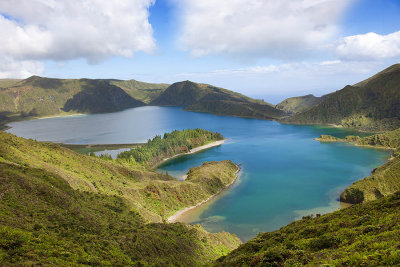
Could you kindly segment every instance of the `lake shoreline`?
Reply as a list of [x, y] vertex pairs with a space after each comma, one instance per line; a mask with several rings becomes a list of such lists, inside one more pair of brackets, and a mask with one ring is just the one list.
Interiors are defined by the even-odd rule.
[[86, 115], [87, 115], [89, 114], [81, 113], [69, 113], [65, 114], [58, 114], [46, 116], [34, 117], [29, 119], [29, 120], [38, 119], [44, 119], [55, 118], [70, 117]]
[[53, 118], [69, 117], [87, 115], [89, 114], [79, 113], [57, 113], [59, 114], [40, 116], [21, 116], [14, 114], [13, 113], [11, 117], [6, 116], [6, 118], [2, 121], [0, 121], [0, 131], [6, 131], [12, 128], [12, 127], [7, 124], [9, 124], [15, 122], [25, 121], [36, 120], [46, 119]]
[[201, 146], [192, 149], [188, 152], [184, 153], [180, 153], [171, 157], [166, 158], [150, 167], [151, 171], [152, 170], [156, 169], [168, 161], [181, 156], [188, 155], [200, 152], [204, 150], [224, 144], [227, 139], [222, 139], [224, 140], [218, 140], [214, 142]]
[[221, 189], [216, 193], [212, 195], [208, 198], [207, 199], [200, 202], [193, 206], [187, 207], [180, 210], [179, 210], [167, 219], [167, 223], [172, 223], [179, 222], [179, 219], [187, 212], [191, 210], [201, 206], [207, 203], [215, 198], [234, 184], [237, 180], [240, 175], [241, 170], [242, 170], [238, 164], [235, 164], [238, 169], [235, 173], [235, 177], [233, 181], [225, 186], [225, 187]]
[[[333, 143], [340, 142], [348, 144], [357, 147], [373, 149], [376, 149], [390, 151], [392, 152], [387, 159], [387, 161], [381, 165], [375, 168], [383, 167], [381, 166], [385, 165], [388, 162], [394, 159], [393, 152], [397, 149], [390, 147], [381, 146], [377, 145], [377, 146], [372, 145], [358, 144], [354, 142], [350, 141], [346, 141], [345, 139], [329, 139], [325, 140], [320, 138], [314, 138], [314, 140], [319, 142], [322, 143]], [[344, 209], [354, 205], [354, 204], [346, 202], [339, 200], [340, 205], [340, 209]], [[349, 185], [341, 192], [340, 196], [350, 187], [353, 185]], [[369, 177], [369, 176], [359, 179], [357, 179], [353, 184], [358, 181], [361, 181]], [[370, 174], [371, 175], [373, 171], [371, 171]]]

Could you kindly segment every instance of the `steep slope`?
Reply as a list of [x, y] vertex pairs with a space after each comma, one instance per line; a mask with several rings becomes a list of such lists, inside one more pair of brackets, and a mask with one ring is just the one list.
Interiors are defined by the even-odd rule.
[[64, 111], [69, 112], [71, 111], [83, 113], [92, 113], [111, 112], [118, 111], [129, 108], [138, 107], [146, 104], [129, 96], [124, 90], [116, 86], [111, 85], [107, 82], [99, 80], [93, 80], [81, 91], [73, 96], [72, 98], [67, 100], [63, 108]]
[[147, 83], [134, 80], [111, 80], [110, 83], [122, 89], [132, 97], [147, 104], [159, 96], [170, 84], [156, 83]]
[[83, 264], [92, 265], [138, 265], [154, 264], [159, 266], [170, 265], [197, 265], [205, 263], [225, 254], [240, 244], [240, 240], [235, 236], [225, 232], [210, 234], [200, 227], [180, 224], [165, 224], [161, 222], [178, 210], [206, 199], [217, 190], [235, 179], [236, 165], [228, 161], [207, 163], [204, 167], [199, 167], [209, 180], [199, 177], [194, 181], [180, 182], [169, 176], [130, 167], [114, 161], [78, 154], [55, 144], [38, 142], [17, 137], [0, 131], [0, 265], [36, 265], [40, 264], [59, 265]]
[[218, 101], [211, 100], [207, 101], [202, 101], [185, 108], [186, 111], [204, 112], [220, 115], [233, 116], [251, 118], [265, 119], [269, 120], [278, 118], [282, 117], [285, 113], [281, 111], [274, 108], [267, 104], [260, 104], [240, 101], [220, 100]]
[[212, 87], [207, 85], [194, 83], [189, 81], [182, 82], [178, 82], [173, 84], [166, 89], [160, 96], [155, 99], [150, 103], [151, 105], [168, 106], [189, 106], [201, 100], [205, 96], [210, 93], [214, 91]]
[[288, 98], [284, 100], [274, 107], [278, 109], [286, 112], [290, 114], [293, 114], [302, 112], [309, 109], [319, 103], [325, 98], [323, 97], [315, 97], [314, 95], [310, 94], [308, 95]]
[[285, 119], [284, 122], [306, 124], [337, 124], [346, 127], [351, 127], [363, 130], [372, 131], [379, 131], [392, 130], [400, 127], [400, 63], [390, 67], [370, 78], [353, 86], [348, 86], [331, 94], [320, 103], [308, 110]]
[[284, 227], [277, 231], [266, 233], [261, 233], [255, 238], [242, 245], [228, 255], [217, 260], [214, 266], [326, 266], [373, 266], [400, 266], [400, 192], [396, 194], [374, 201], [356, 205], [326, 215], [313, 217], [307, 216]]
[[256, 100], [234, 92], [224, 89], [205, 84], [200, 84], [187, 81], [172, 84], [157, 98], [150, 103], [151, 105], [172, 106], [183, 106], [187, 111], [206, 112], [221, 115], [225, 115], [256, 118], [269, 119], [277, 118], [282, 116], [284, 112], [276, 109], [270, 104], [260, 100]]
[[83, 265], [108, 266], [135, 266], [153, 264], [158, 266], [175, 265], [197, 265], [206, 263], [227, 252], [236, 246], [238, 240], [226, 233], [210, 234], [198, 226], [194, 227], [181, 224], [145, 224], [141, 216], [130, 208], [129, 204], [120, 197], [74, 190], [60, 177], [44, 170], [27, 167], [9, 163], [0, 163], [0, 265], [8, 266], [13, 265], [45, 265], [60, 266]]

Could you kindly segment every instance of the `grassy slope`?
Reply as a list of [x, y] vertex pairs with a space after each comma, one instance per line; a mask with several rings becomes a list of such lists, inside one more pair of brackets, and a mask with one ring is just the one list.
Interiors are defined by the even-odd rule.
[[227, 233], [210, 234], [199, 227], [188, 226], [181, 224], [145, 224], [141, 216], [130, 208], [130, 204], [120, 197], [88, 192], [76, 191], [60, 177], [45, 170], [6, 163], [0, 163], [0, 265], [34, 265], [41, 264], [70, 266], [78, 264], [93, 265], [106, 265], [115, 266], [145, 264], [166, 265], [170, 264], [179, 265], [195, 265], [206, 262], [226, 253], [238, 243], [237, 239]]
[[127, 81], [119, 80], [112, 80], [110, 83], [117, 86], [121, 88], [130, 95], [130, 96], [147, 104], [151, 102], [151, 101], [159, 96], [169, 85], [169, 84], [158, 83], [158, 84], [147, 83], [134, 80], [125, 80]]
[[323, 101], [310, 109], [306, 111], [286, 119], [285, 122], [298, 123], [325, 124], [339, 124], [347, 127], [351, 127], [371, 131], [382, 131], [400, 128], [400, 63], [390, 67], [370, 78], [353, 86], [348, 86], [327, 96]]
[[[44, 169], [59, 176], [68, 182], [73, 189], [90, 192], [119, 196], [123, 198], [148, 221], [155, 222], [162, 222], [178, 210], [198, 203], [206, 199], [213, 194], [213, 190], [208, 190], [203, 183], [186, 181], [181, 183], [172, 177], [143, 169], [135, 169], [127, 164], [122, 164], [112, 160], [106, 160], [79, 154], [55, 144], [38, 142], [17, 137], [7, 133], [0, 132], [0, 154], [2, 159], [22, 165]], [[228, 172], [231, 176], [231, 180], [235, 179], [236, 165], [228, 161], [217, 162], [210, 174], [222, 174]], [[215, 190], [221, 189], [221, 185], [217, 184]]]
[[275, 106], [277, 109], [285, 111], [285, 112], [293, 114], [302, 112], [307, 110], [319, 103], [325, 98], [321, 97], [315, 97], [315, 96], [310, 94], [310, 95], [295, 97], [288, 98], [284, 100]]
[[270, 119], [282, 116], [285, 113], [276, 109], [272, 105], [259, 100], [252, 99], [241, 94], [224, 89], [205, 84], [200, 84], [187, 81], [172, 84], [169, 88], [168, 88], [157, 98], [150, 103], [153, 105], [178, 106], [184, 106], [187, 111], [206, 112], [221, 115], [227, 115], [245, 117], [249, 117], [265, 119]]
[[325, 264], [332, 266], [400, 266], [400, 193], [395, 194], [375, 201], [359, 204], [325, 215], [314, 218], [309, 216], [286, 226], [277, 231], [266, 233], [261, 233], [255, 238], [242, 245], [225, 257], [220, 258], [214, 265], [219, 266], [301, 266], [305, 265], [314, 266]]
[[[217, 190], [224, 187], [227, 180], [231, 181], [235, 178], [236, 166], [229, 161], [207, 163], [205, 171], [214, 183], [210, 187], [209, 180], [202, 179], [195, 181], [180, 182], [171, 177], [143, 170], [137, 170], [113, 161], [78, 154], [70, 150], [51, 143], [42, 143], [17, 137], [0, 132], [0, 158], [1, 170], [0, 183], [3, 188], [0, 192], [2, 217], [0, 231], [6, 231], [12, 238], [0, 240], [0, 260], [22, 262], [36, 259], [54, 264], [59, 260], [66, 260], [71, 256], [74, 260], [91, 263], [106, 260], [120, 260], [126, 264], [131, 260], [143, 259], [146, 263], [156, 261], [179, 263], [208, 261], [226, 253], [241, 242], [238, 238], [228, 233], [209, 234], [201, 228], [180, 225], [152, 224], [143, 224], [149, 221], [160, 222], [180, 209], [197, 203], [207, 198]], [[46, 230], [38, 240], [36, 234], [35, 225]], [[17, 244], [6, 245], [9, 239]], [[93, 242], [93, 235], [99, 235]], [[90, 256], [94, 250], [96, 257]], [[103, 244], [112, 244], [111, 248]], [[5, 203], [4, 199], [12, 199]], [[90, 251], [87, 247], [93, 246]], [[29, 253], [35, 254], [32, 258]]]
[[344, 191], [341, 195], [341, 201], [351, 203], [359, 203], [363, 201], [375, 200], [375, 199], [392, 194], [397, 191], [400, 191], [400, 155], [398, 151], [400, 147], [400, 129], [398, 129], [393, 131], [361, 138], [357, 136], [348, 136], [343, 139], [336, 138], [331, 136], [322, 136], [317, 140], [322, 141], [333, 142], [340, 141], [353, 143], [360, 146], [369, 146], [381, 148], [389, 148], [395, 150], [392, 159], [385, 164], [374, 169], [370, 176], [355, 182]]

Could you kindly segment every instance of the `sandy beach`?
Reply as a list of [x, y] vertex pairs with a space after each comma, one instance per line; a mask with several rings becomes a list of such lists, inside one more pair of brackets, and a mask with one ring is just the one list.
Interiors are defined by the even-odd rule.
[[[239, 176], [239, 171], [240, 173], [241, 169], [237, 164], [238, 169], [235, 174], [235, 178], [232, 182], [228, 184], [223, 188], [215, 194], [193, 206], [188, 207], [178, 211], [173, 215], [168, 218], [168, 222], [171, 223], [178, 222], [180, 217], [187, 212], [204, 204], [215, 198], [217, 196], [223, 191], [230, 187], [230, 186], [234, 184]], [[185, 179], [187, 176], [186, 174], [186, 176]]]
[[88, 114], [78, 113], [75, 113], [71, 114], [63, 114], [53, 115], [41, 117], [35, 117], [32, 119], [44, 119], [53, 118], [68, 117], [79, 116], [83, 115], [87, 115]]
[[[193, 154], [199, 152], [203, 150], [217, 146], [222, 145], [228, 139], [222, 139], [224, 140], [219, 140], [212, 143], [194, 148], [189, 151], [190, 152], [185, 153], [181, 153], [168, 158], [163, 159], [162, 161], [158, 163], [151, 167], [151, 169], [155, 169], [159, 166], [167, 161], [180, 156], [185, 155]], [[183, 181], [185, 178], [182, 177]]]

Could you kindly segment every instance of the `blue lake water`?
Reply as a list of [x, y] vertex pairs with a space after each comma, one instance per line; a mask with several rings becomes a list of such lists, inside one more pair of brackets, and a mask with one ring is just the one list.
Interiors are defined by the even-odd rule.
[[225, 144], [202, 152], [177, 158], [161, 166], [159, 171], [165, 171], [177, 177], [181, 177], [192, 167], [201, 165], [205, 161], [221, 160], [228, 159], [242, 165], [242, 172], [236, 183], [213, 201], [187, 214], [182, 220], [189, 223], [201, 223], [203, 227], [212, 232], [224, 230], [235, 233], [243, 240], [247, 240], [261, 231], [275, 230], [304, 215], [329, 212], [339, 208], [340, 204], [337, 200], [341, 191], [353, 182], [368, 175], [372, 169], [384, 163], [389, 156], [389, 152], [382, 150], [357, 147], [343, 143], [322, 143], [312, 140], [322, 134], [329, 134], [340, 137], [356, 133], [352, 130], [346, 129], [312, 126], [286, 125], [271, 121], [220, 116], [202, 113], [186, 112], [174, 107], [143, 107], [113, 113], [52, 118], [10, 123], [11, 128], [7, 131], [23, 137], [44, 141], [52, 141], [76, 144], [98, 144], [133, 143], [144, 142], [158, 134], [171, 131], [192, 128], [201, 128], [222, 133], [228, 140]]

